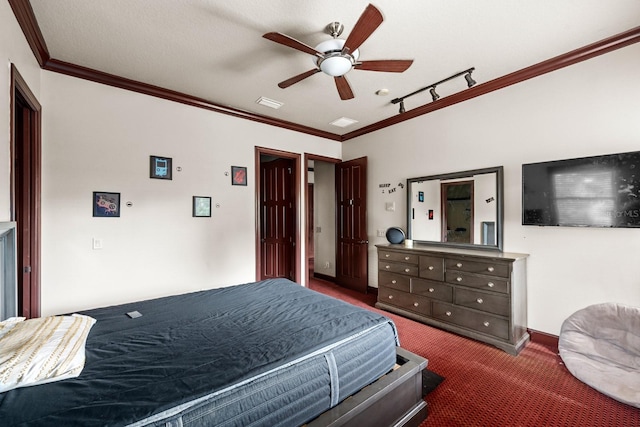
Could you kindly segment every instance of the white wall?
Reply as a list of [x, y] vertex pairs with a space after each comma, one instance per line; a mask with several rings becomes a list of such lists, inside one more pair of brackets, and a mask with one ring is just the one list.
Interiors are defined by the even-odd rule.
[[572, 66], [344, 143], [342, 159], [347, 160], [366, 155], [369, 159], [369, 183], [368, 222], [370, 246], [370, 284], [377, 287], [377, 264], [374, 244], [386, 242], [384, 238], [376, 237], [375, 231], [391, 225], [406, 226], [406, 207], [392, 212], [384, 211], [384, 203], [393, 199], [397, 206], [404, 207], [405, 191], [385, 195], [379, 191], [378, 183], [403, 181], [407, 178], [503, 165], [505, 174], [505, 210], [504, 251], [527, 253], [529, 328], [557, 335], [563, 320], [573, 312], [590, 304], [614, 301], [640, 306], [640, 229], [597, 229], [521, 226], [521, 165], [525, 163], [640, 150], [640, 82], [637, 71], [640, 67], [640, 44], [636, 44]]
[[[307, 152], [329, 157], [341, 157], [341, 143], [240, 119], [50, 72], [42, 72], [43, 131], [42, 212], [42, 314], [46, 315], [207, 288], [226, 286], [255, 280], [255, 145], [303, 154]], [[121, 192], [121, 218], [92, 218], [92, 191]], [[149, 179], [149, 155], [167, 156], [173, 159], [173, 181]], [[212, 218], [192, 218], [191, 196], [211, 196], [213, 200]], [[229, 173], [231, 165], [248, 167], [248, 186], [231, 186]], [[92, 250], [92, 238], [103, 239], [103, 250]], [[299, 229], [304, 230], [305, 209], [300, 206]], [[123, 206], [129, 201], [133, 203], [132, 207]]]
[[10, 219], [10, 166], [11, 162], [10, 149], [10, 120], [11, 112], [10, 107], [11, 101], [9, 96], [11, 81], [11, 64], [14, 64], [36, 98], [40, 99], [40, 68], [32, 53], [16, 20], [8, 2], [0, 0], [0, 143], [0, 221], [6, 221]]

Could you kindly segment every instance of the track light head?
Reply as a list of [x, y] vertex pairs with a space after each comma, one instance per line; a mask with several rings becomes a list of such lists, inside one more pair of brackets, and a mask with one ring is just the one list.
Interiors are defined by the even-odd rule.
[[467, 82], [469, 88], [470, 88], [476, 84], [476, 81], [472, 79], [471, 72], [470, 70], [464, 77]]
[[435, 101], [441, 97], [436, 93], [435, 88], [435, 86], [432, 86], [429, 91], [432, 97], [432, 100]]
[[404, 100], [401, 100], [400, 103], [399, 112], [400, 114], [405, 113], [406, 109], [405, 111]]

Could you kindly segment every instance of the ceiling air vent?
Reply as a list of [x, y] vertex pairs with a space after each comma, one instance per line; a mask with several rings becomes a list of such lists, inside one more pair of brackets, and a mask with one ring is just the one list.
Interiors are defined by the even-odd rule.
[[283, 104], [284, 103], [278, 101], [263, 97], [261, 97], [255, 102], [266, 107], [272, 108], [275, 109], [279, 109]]

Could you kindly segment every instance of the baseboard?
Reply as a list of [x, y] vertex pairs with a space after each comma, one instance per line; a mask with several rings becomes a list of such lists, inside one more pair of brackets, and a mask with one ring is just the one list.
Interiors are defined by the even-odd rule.
[[557, 353], [558, 351], [558, 343], [559, 337], [551, 334], [534, 330], [528, 329], [530, 337], [530, 341], [543, 345], [551, 349]]
[[314, 278], [334, 283], [336, 282], [336, 278], [331, 276], [326, 275], [319, 273], [314, 272], [313, 275]]
[[367, 286], [367, 294], [379, 295], [378, 294], [378, 288], [376, 287]]

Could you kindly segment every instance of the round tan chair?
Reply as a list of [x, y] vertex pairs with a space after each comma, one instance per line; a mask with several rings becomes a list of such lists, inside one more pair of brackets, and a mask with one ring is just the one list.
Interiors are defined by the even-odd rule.
[[568, 370], [578, 379], [609, 397], [629, 405], [640, 408], [640, 308], [614, 303], [604, 303], [590, 306], [576, 312], [566, 319], [563, 323], [559, 337], [559, 353]]

